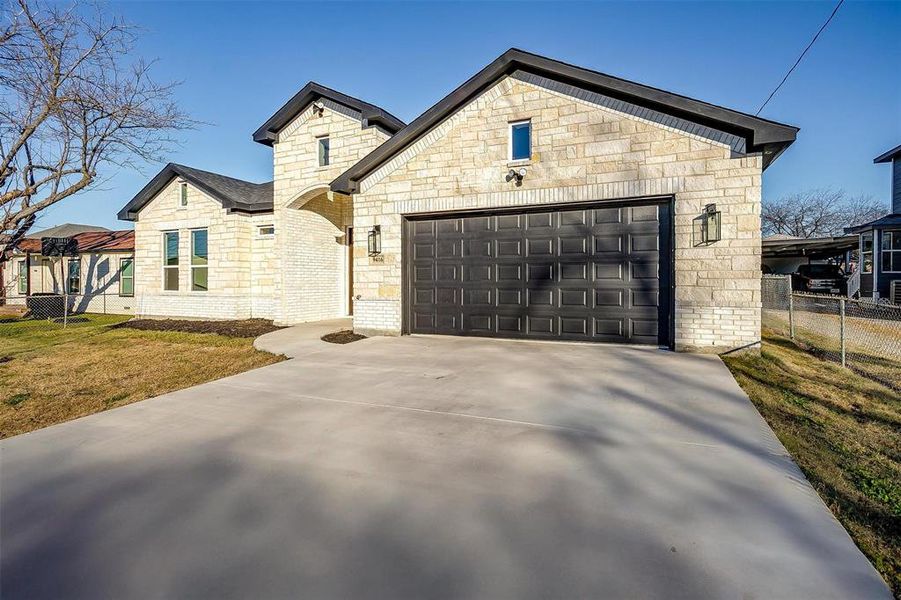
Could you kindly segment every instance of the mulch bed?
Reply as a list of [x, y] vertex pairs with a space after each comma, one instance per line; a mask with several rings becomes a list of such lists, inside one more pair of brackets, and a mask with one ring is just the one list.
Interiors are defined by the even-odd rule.
[[169, 331], [191, 333], [211, 333], [230, 337], [247, 338], [253, 338], [283, 328], [273, 325], [271, 320], [261, 319], [231, 320], [223, 321], [204, 321], [169, 319], [135, 319], [113, 326], [117, 328], [128, 328], [151, 331]]
[[326, 334], [321, 339], [326, 342], [338, 344], [345, 344], [361, 340], [366, 338], [366, 336], [355, 333], [351, 330], [343, 330], [337, 332]]

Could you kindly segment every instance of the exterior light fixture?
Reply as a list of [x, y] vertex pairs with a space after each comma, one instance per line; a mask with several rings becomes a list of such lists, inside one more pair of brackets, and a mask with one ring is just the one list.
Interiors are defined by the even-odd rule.
[[721, 212], [717, 210], [716, 204], [709, 204], [704, 207], [703, 224], [703, 243], [710, 244], [721, 240]]
[[368, 252], [369, 256], [376, 256], [381, 254], [381, 230], [380, 225], [375, 225], [368, 233], [367, 239], [368, 245]]
[[505, 179], [507, 182], [514, 181], [516, 186], [521, 186], [523, 179], [527, 173], [527, 169], [523, 167], [517, 170], [515, 169], [509, 169], [508, 173], [506, 174]]

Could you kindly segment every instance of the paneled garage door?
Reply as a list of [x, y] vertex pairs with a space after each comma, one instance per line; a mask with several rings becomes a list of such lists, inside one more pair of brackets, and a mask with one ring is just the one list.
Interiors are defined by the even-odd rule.
[[412, 333], [425, 333], [669, 345], [670, 313], [670, 204], [658, 203], [612, 205], [608, 203], [581, 207], [407, 219], [405, 226], [405, 329]]

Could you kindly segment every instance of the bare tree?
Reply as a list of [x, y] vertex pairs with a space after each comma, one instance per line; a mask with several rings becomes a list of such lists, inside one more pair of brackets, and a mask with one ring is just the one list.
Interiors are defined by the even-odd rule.
[[131, 166], [140, 161], [156, 161], [173, 144], [172, 134], [194, 124], [172, 101], [173, 84], [157, 84], [150, 76], [150, 63], [132, 57], [137, 28], [103, 14], [99, 6], [44, 4], [37, 0], [0, 0], [3, 21], [0, 25], [0, 220], [0, 262], [33, 225], [39, 212], [98, 183], [98, 170], [111, 166]]
[[810, 190], [786, 196], [779, 199], [763, 202], [761, 218], [764, 235], [780, 234], [801, 238], [827, 237], [843, 234], [844, 228], [866, 222], [878, 218], [887, 212], [887, 208], [867, 195], [851, 197], [843, 190], [827, 189]]

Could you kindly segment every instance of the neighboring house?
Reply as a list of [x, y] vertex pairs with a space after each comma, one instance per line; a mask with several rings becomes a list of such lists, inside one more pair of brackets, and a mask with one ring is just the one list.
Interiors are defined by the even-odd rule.
[[[901, 144], [874, 159], [875, 164], [892, 163], [891, 196], [891, 213], [868, 223], [846, 228], [845, 232], [858, 235], [859, 240], [859, 254], [861, 258], [861, 270], [854, 275], [859, 279], [859, 294], [860, 298], [885, 299], [901, 304]], [[892, 293], [893, 286], [895, 290], [894, 297]]]
[[429, 333], [654, 344], [683, 350], [722, 351], [754, 346], [760, 342], [760, 175], [794, 140], [798, 129], [513, 49], [508, 51], [408, 125], [375, 106], [311, 82], [254, 133], [254, 141], [273, 147], [273, 183], [256, 184], [169, 164], [118, 215], [135, 222], [138, 312], [143, 315], [221, 318], [265, 317], [287, 324], [353, 314], [355, 329], [367, 334]]
[[775, 274], [789, 274], [796, 273], [799, 267], [804, 264], [828, 262], [841, 265], [846, 273], [850, 273], [851, 257], [851, 252], [858, 247], [858, 236], [849, 235], [836, 237], [806, 238], [800, 238], [779, 234], [775, 234], [762, 239], [762, 269], [764, 273]]
[[[98, 231], [86, 231], [65, 236], [52, 235], [39, 237], [30, 236], [19, 242], [5, 265], [3, 285], [8, 305], [26, 304], [29, 298], [62, 294], [64, 290], [69, 296], [69, 311], [74, 312], [101, 312], [130, 314], [134, 312], [134, 286], [135, 276], [134, 253], [134, 235], [132, 231], [112, 231], [97, 227]], [[71, 237], [77, 243], [77, 256], [43, 256], [41, 252], [43, 237]], [[72, 231], [53, 227], [52, 233]]]

